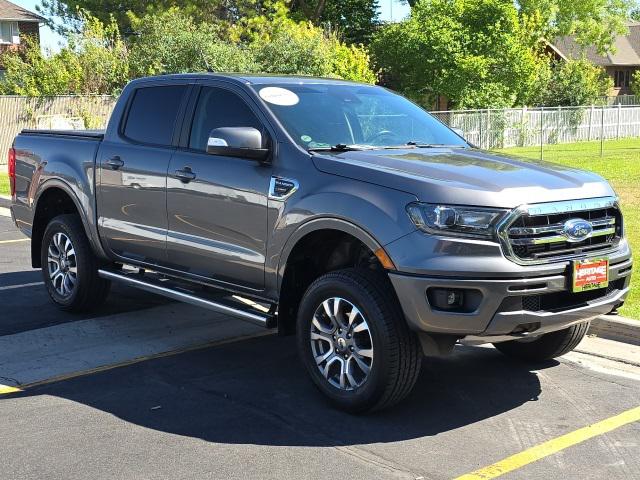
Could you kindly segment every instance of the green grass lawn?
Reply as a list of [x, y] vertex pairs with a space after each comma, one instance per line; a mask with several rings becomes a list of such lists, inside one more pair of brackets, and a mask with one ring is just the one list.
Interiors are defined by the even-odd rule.
[[[604, 156], [600, 158], [600, 142], [588, 142], [569, 144], [546, 146], [544, 150], [544, 160], [583, 169], [590, 170], [601, 175], [609, 180], [620, 197], [624, 216], [626, 233], [630, 243], [635, 252], [640, 252], [640, 139], [628, 139], [604, 142]], [[640, 270], [636, 267], [633, 274], [631, 293], [620, 314], [640, 320]], [[506, 153], [539, 159], [540, 155], [539, 147], [530, 148], [526, 147], [500, 150]]]
[[8, 174], [3, 172], [0, 172], [0, 195], [3, 195], [8, 196], [9, 194], [9, 185]]

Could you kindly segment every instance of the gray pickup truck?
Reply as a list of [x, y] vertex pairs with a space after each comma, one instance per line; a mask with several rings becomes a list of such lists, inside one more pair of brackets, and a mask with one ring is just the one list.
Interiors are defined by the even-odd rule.
[[294, 77], [194, 74], [138, 79], [125, 87], [105, 131], [22, 131], [9, 153], [13, 220], [31, 240], [33, 268], [41, 268], [51, 300], [66, 311], [96, 308], [106, 297], [112, 280], [245, 319], [284, 334], [296, 334], [300, 358], [316, 386], [337, 406], [354, 413], [387, 407], [407, 396], [416, 381], [423, 356], [446, 355], [458, 342], [493, 343], [504, 355], [540, 362], [570, 352], [585, 335], [589, 320], [621, 306], [628, 292], [632, 262], [617, 197], [608, 183], [595, 174], [542, 162], [522, 160], [479, 150], [413, 103], [383, 88], [337, 80]]

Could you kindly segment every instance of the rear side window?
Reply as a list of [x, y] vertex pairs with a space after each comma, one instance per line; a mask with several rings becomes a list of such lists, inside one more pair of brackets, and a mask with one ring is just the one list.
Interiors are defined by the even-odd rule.
[[124, 134], [128, 138], [134, 141], [143, 143], [166, 146], [171, 145], [173, 133], [179, 109], [183, 98], [187, 90], [187, 85], [175, 85], [173, 86], [151, 87], [141, 88], [136, 91], [128, 113]]

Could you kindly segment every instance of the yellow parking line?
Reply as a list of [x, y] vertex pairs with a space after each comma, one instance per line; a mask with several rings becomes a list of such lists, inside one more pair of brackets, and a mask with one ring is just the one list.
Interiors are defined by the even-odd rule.
[[485, 480], [492, 479], [515, 470], [548, 456], [597, 436], [604, 434], [623, 426], [640, 420], [640, 407], [636, 407], [620, 414], [548, 441], [511, 456], [494, 464], [456, 478], [455, 480]]
[[7, 386], [0, 384], [0, 395], [12, 393], [20, 392], [23, 391], [19, 388], [10, 386]]
[[17, 243], [22, 242], [26, 242], [31, 240], [28, 238], [22, 238], [24, 239], [6, 240], [1, 240], [0, 243], [1, 244]]

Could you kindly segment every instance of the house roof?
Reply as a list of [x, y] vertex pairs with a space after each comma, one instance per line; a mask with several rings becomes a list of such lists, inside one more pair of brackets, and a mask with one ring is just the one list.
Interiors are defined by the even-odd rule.
[[23, 8], [6, 0], [0, 0], [0, 20], [8, 20], [24, 22], [36, 22], [40, 23], [46, 21], [43, 17], [37, 14]]
[[574, 37], [568, 36], [557, 38], [551, 46], [562, 58], [576, 59], [580, 58], [584, 55], [588, 61], [596, 65], [605, 67], [617, 65], [624, 66], [640, 66], [640, 22], [627, 22], [629, 33], [626, 35], [617, 36], [614, 42], [615, 53], [608, 53], [604, 55], [599, 54], [594, 46], [584, 48], [577, 43]]

